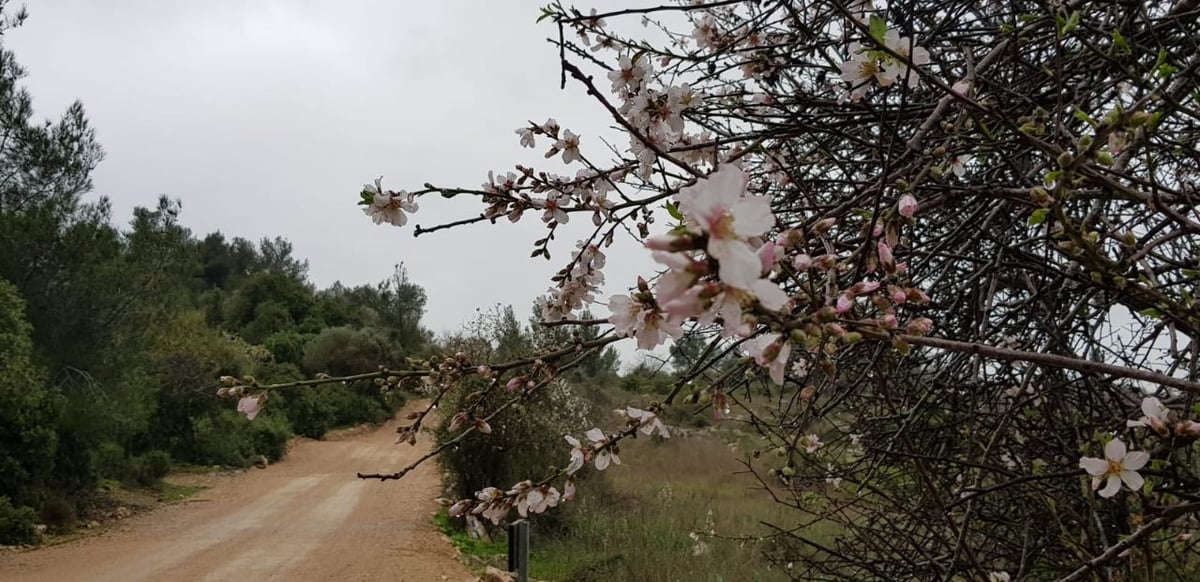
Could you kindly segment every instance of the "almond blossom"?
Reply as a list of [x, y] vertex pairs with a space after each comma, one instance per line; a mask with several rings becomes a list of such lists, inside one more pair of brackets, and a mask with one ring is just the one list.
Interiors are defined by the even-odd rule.
[[264, 392], [256, 395], [243, 397], [238, 401], [237, 411], [245, 415], [248, 420], [254, 420], [265, 403], [267, 396]]
[[902, 37], [894, 30], [888, 30], [885, 36], [884, 43], [889, 50], [897, 54], [901, 58], [892, 58], [890, 63], [886, 67], [891, 73], [894, 79], [907, 79], [908, 88], [916, 88], [919, 84], [919, 75], [915, 72], [909, 72], [910, 65], [921, 66], [927, 65], [930, 61], [930, 56], [927, 50], [918, 46], [914, 46], [908, 37]]
[[767, 368], [770, 376], [776, 384], [782, 385], [784, 381], [785, 368], [790, 351], [790, 344], [786, 339], [779, 341], [782, 336], [778, 333], [767, 333], [746, 342], [742, 347], [748, 354], [752, 356], [757, 364]]
[[419, 209], [414, 196], [403, 191], [394, 193], [383, 191], [380, 178], [372, 185], [364, 185], [363, 195], [370, 198], [370, 203], [363, 209], [364, 213], [371, 218], [374, 224], [380, 224], [387, 223], [396, 226], [404, 226], [408, 220], [405, 212], [414, 213]]
[[669, 431], [661, 421], [656, 413], [628, 406], [624, 413], [630, 418], [638, 421], [640, 427], [639, 429], [643, 434], [650, 435], [657, 431], [664, 438], [670, 438]]
[[627, 295], [618, 294], [610, 297], [608, 306], [611, 312], [609, 320], [613, 325], [616, 333], [623, 337], [636, 336], [639, 349], [650, 350], [665, 342], [667, 337], [680, 338], [683, 333], [680, 319], [660, 312], [657, 309]]
[[1162, 404], [1158, 398], [1152, 397], [1146, 397], [1142, 399], [1141, 408], [1144, 416], [1136, 420], [1127, 421], [1127, 427], [1147, 427], [1161, 435], [1167, 435], [1169, 432], [1167, 425], [1170, 410]]
[[954, 175], [961, 178], [966, 174], [966, 165], [971, 163], [973, 159], [971, 156], [963, 155], [956, 155], [951, 157], [949, 165], [950, 169]]
[[592, 447], [595, 452], [594, 461], [596, 469], [602, 471], [607, 468], [610, 464], [621, 465], [620, 459], [609, 445], [609, 440], [600, 428], [593, 428], [587, 432], [585, 436], [592, 442]]
[[607, 76], [612, 83], [612, 90], [615, 94], [626, 90], [636, 90], [649, 71], [645, 58], [640, 58], [635, 62], [628, 56], [621, 56], [618, 62], [618, 69], [608, 72]]
[[[1091, 476], [1093, 490], [1098, 489], [1100, 497], [1111, 498], [1119, 491], [1122, 481], [1130, 490], [1139, 491], [1145, 481], [1137, 471], [1143, 468], [1150, 459], [1149, 453], [1142, 451], [1127, 452], [1126, 444], [1116, 437], [1105, 446], [1105, 458], [1082, 457], [1079, 462], [1079, 467], [1083, 469]], [[1105, 485], [1103, 489], [1099, 489], [1102, 481]]]
[[532, 130], [528, 128], [520, 128], [514, 131], [520, 136], [520, 145], [523, 147], [532, 148], [536, 146], [534, 134]]
[[861, 98], [867, 85], [873, 81], [884, 87], [892, 85], [896, 79], [896, 74], [894, 70], [880, 65], [874, 57], [857, 42], [852, 42], [849, 47], [852, 57], [841, 65], [841, 79], [851, 85], [851, 98], [855, 100]]
[[733, 287], [752, 293], [769, 309], [781, 309], [787, 300], [787, 296], [777, 285], [762, 277], [762, 262], [746, 238], [760, 235], [772, 228], [776, 222], [767, 197], [746, 196], [748, 177], [740, 168], [725, 163], [706, 178], [680, 190], [676, 197], [680, 212], [684, 215], [689, 231], [708, 236], [706, 252], [719, 263], [718, 275], [721, 281]]
[[586, 457], [582, 445], [578, 439], [567, 434], [564, 438], [572, 447], [570, 454], [570, 460], [565, 470], [568, 475], [572, 475], [582, 468], [586, 461]]
[[579, 159], [580, 155], [579, 148], [579, 136], [568, 130], [564, 130], [564, 136], [554, 144], [554, 149], [562, 151], [562, 160], [565, 164], [569, 164]]

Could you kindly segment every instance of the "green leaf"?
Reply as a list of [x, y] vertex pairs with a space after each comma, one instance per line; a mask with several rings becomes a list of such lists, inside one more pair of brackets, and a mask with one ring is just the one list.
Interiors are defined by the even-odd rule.
[[1063, 34], [1069, 34], [1077, 28], [1080, 18], [1080, 14], [1078, 11], [1074, 11], [1066, 20], [1062, 27], [1061, 32]]
[[677, 220], [682, 221], [685, 219], [678, 209], [676, 205], [670, 202], [666, 202], [664, 207], [670, 215]]
[[887, 31], [887, 25], [883, 18], [874, 14], [870, 16], [869, 27], [871, 37], [879, 44], [883, 44]]
[[1117, 29], [1113, 29], [1111, 34], [1114, 48], [1118, 54], [1130, 54], [1131, 50], [1128, 43]]
[[1049, 213], [1049, 209], [1045, 208], [1040, 208], [1033, 212], [1028, 219], [1028, 224], [1032, 226], [1041, 224], [1045, 221]]
[[1158, 319], [1162, 317], [1162, 312], [1156, 308], [1149, 308], [1139, 311], [1140, 314], [1149, 317]]

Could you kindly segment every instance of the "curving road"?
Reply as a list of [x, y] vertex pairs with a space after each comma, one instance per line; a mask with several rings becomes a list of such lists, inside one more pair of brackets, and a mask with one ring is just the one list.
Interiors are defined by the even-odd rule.
[[[224, 479], [185, 503], [177, 503], [124, 521], [105, 533], [54, 547], [0, 555], [0, 579], [6, 582], [267, 581], [349, 581], [462, 582], [475, 579], [431, 524], [440, 483], [435, 464], [426, 464], [397, 482], [366, 482], [355, 479], [355, 472], [395, 470], [425, 451], [426, 442], [414, 447], [394, 444], [393, 422], [381, 429], [328, 441], [301, 441], [281, 463]], [[399, 416], [417, 408], [413, 402]]]

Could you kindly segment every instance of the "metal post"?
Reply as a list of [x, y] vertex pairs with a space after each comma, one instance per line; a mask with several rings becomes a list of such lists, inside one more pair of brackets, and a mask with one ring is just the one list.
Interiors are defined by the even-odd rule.
[[528, 582], [528, 571], [530, 544], [529, 539], [529, 524], [526, 520], [522, 519], [510, 523], [508, 527], [508, 571], [517, 573], [516, 582]]

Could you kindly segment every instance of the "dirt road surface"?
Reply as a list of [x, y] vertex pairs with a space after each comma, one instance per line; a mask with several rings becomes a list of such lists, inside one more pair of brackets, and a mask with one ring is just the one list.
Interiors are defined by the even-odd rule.
[[427, 441], [415, 447], [393, 444], [395, 421], [378, 430], [344, 436], [337, 440], [300, 442], [280, 464], [215, 481], [215, 485], [189, 500], [118, 522], [104, 533], [62, 545], [25, 552], [0, 554], [0, 582], [269, 581], [347, 581], [462, 582], [474, 579], [432, 524], [440, 480], [435, 465], [427, 464], [397, 482], [368, 482], [355, 479], [355, 472], [395, 471], [426, 450]]

